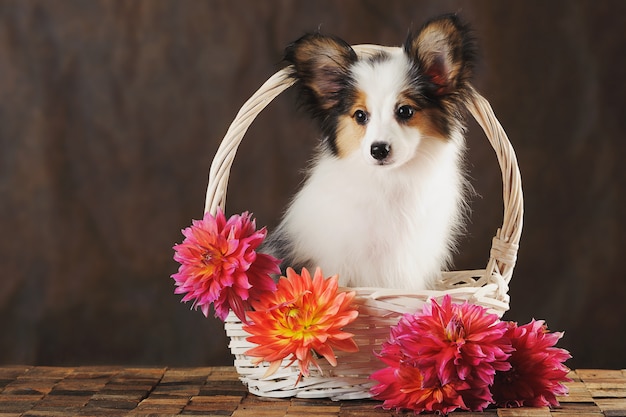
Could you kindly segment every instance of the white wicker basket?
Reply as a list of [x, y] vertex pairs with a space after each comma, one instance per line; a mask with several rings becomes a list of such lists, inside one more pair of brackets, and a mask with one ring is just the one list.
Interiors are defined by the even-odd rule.
[[[263, 378], [269, 364], [253, 365], [244, 352], [255, 346], [246, 340], [248, 334], [242, 330], [242, 322], [231, 312], [225, 323], [226, 332], [231, 341], [229, 346], [235, 357], [235, 366], [243, 383], [247, 385], [250, 392], [260, 396], [275, 397], [330, 398], [338, 400], [368, 398], [373, 383], [368, 376], [385, 365], [373, 354], [389, 336], [389, 328], [396, 324], [403, 314], [416, 312], [431, 298], [440, 300], [447, 293], [454, 301], [478, 304], [501, 316], [509, 307], [508, 287], [516, 260], [522, 225], [523, 209], [521, 179], [514, 151], [502, 127], [496, 118], [487, 100], [472, 89], [472, 95], [467, 108], [483, 129], [495, 151], [501, 168], [503, 184], [504, 218], [492, 241], [490, 256], [485, 269], [464, 271], [443, 271], [435, 290], [410, 292], [380, 288], [350, 288], [356, 292], [355, 302], [358, 306], [359, 315], [356, 321], [343, 329], [354, 334], [360, 350], [355, 353], [336, 352], [339, 364], [334, 368], [323, 360], [318, 361], [323, 372], [311, 367], [311, 377], [304, 377], [296, 384], [300, 371], [296, 365], [288, 366], [288, 360], [283, 361], [285, 366], [269, 377]], [[229, 174], [237, 149], [247, 130], [255, 118], [274, 98], [293, 84], [293, 79], [289, 77], [289, 69], [283, 69], [271, 77], [242, 107], [227, 132], [211, 165], [205, 210], [215, 215], [218, 207], [224, 208]], [[358, 45], [353, 48], [360, 55], [369, 55], [389, 47], [373, 45]]]

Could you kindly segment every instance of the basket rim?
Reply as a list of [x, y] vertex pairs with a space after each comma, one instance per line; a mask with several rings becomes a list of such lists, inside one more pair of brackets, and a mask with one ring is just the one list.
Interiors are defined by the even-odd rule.
[[[483, 130], [496, 154], [501, 171], [504, 210], [502, 223], [492, 240], [492, 244], [486, 268], [479, 271], [492, 283], [491, 277], [496, 277], [499, 285], [503, 284], [508, 287], [517, 258], [523, 222], [523, 197], [521, 176], [515, 152], [502, 126], [496, 117], [489, 102], [470, 85], [470, 94], [465, 106]], [[221, 142], [211, 164], [205, 202], [204, 213], [216, 214], [218, 208], [225, 209], [227, 187], [231, 168], [238, 148], [247, 130], [260, 112], [275, 98], [295, 83], [292, 73], [292, 66], [287, 66], [274, 74], [242, 105]], [[396, 50], [400, 48], [370, 44], [352, 45], [360, 59], [384, 51]], [[446, 271], [441, 275], [448, 276], [459, 271]], [[477, 271], [461, 271], [471, 275]]]

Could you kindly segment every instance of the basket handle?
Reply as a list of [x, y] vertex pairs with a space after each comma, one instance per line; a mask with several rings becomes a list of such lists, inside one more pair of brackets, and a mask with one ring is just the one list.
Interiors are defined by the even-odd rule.
[[[504, 211], [503, 222], [492, 241], [490, 256], [486, 269], [486, 275], [491, 276], [495, 273], [500, 274], [507, 284], [511, 278], [517, 255], [523, 220], [523, 198], [520, 172], [514, 150], [504, 130], [495, 115], [488, 101], [477, 92], [474, 88], [470, 87], [470, 99], [467, 105], [469, 111], [482, 128], [496, 153], [502, 173]], [[238, 148], [247, 130], [256, 117], [275, 97], [294, 84], [295, 80], [290, 76], [292, 67], [286, 67], [273, 75], [244, 103], [229, 128], [217, 151], [210, 168], [204, 211], [215, 215], [218, 207], [224, 209], [230, 171]], [[357, 45], [353, 47], [359, 56], [366, 56], [394, 48], [375, 45]]]
[[502, 175], [504, 212], [502, 225], [497, 231], [495, 236], [492, 240], [492, 245], [486, 271], [487, 275], [493, 276], [494, 272], [498, 272], [508, 285], [510, 281], [517, 257], [523, 222], [523, 195], [521, 177], [515, 152], [502, 126], [496, 117], [489, 102], [472, 87], [471, 92], [471, 98], [467, 105], [468, 109], [485, 133], [496, 153]]
[[229, 176], [236, 152], [246, 132], [258, 114], [277, 96], [296, 82], [290, 75], [288, 67], [281, 70], [268, 79], [244, 104], [236, 115], [218, 149], [211, 165], [205, 203], [204, 212], [215, 215], [218, 207], [224, 209]]

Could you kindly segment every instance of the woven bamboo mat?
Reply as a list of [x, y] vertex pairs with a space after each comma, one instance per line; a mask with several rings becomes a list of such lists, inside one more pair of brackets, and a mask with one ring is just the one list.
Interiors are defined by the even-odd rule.
[[[234, 367], [191, 368], [63, 367], [0, 366], [0, 417], [57, 416], [148, 416], [160, 417], [184, 415], [199, 416], [266, 417], [285, 416], [349, 416], [356, 417], [396, 415], [376, 407], [381, 403], [373, 401], [357, 401], [335, 402], [328, 400], [315, 400], [295, 399], [283, 400], [259, 398], [247, 393], [246, 389], [238, 380]], [[561, 416], [626, 416], [626, 370], [582, 370], [571, 372], [570, 395], [560, 399], [562, 407], [555, 409], [541, 408], [491, 409], [481, 413], [457, 412], [449, 415], [490, 417], [497, 416]]]

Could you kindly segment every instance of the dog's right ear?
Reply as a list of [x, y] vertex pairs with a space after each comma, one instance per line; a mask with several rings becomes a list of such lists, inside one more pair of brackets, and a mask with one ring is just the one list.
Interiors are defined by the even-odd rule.
[[357, 61], [358, 57], [350, 45], [341, 39], [335, 37], [322, 35], [318, 33], [305, 35], [287, 47], [285, 51], [285, 61], [293, 66], [293, 77], [298, 80], [313, 101], [315, 106], [323, 110], [328, 110], [335, 106], [339, 103], [342, 92], [349, 84], [349, 69], [351, 64]]
[[449, 14], [431, 20], [426, 23], [418, 33], [409, 35], [405, 43], [404, 49], [408, 56], [415, 60], [420, 70], [432, 84], [434, 95], [441, 96], [457, 93], [462, 95], [466, 93], [472, 73], [476, 46], [469, 27], [453, 14]]

